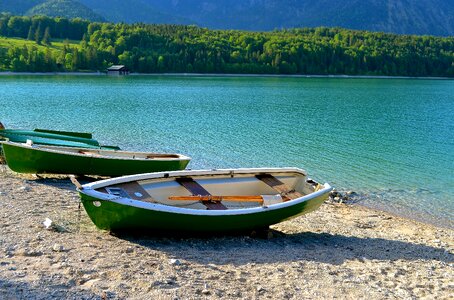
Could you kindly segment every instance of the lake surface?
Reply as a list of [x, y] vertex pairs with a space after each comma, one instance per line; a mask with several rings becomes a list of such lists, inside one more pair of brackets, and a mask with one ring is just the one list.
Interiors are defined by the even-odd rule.
[[0, 76], [0, 120], [9, 128], [48, 128], [94, 132], [94, 137], [106, 144], [115, 144], [129, 150], [180, 152], [193, 157], [189, 168], [272, 167], [295, 166], [305, 169], [315, 179], [328, 182], [339, 190], [352, 190], [368, 196], [362, 204], [454, 228], [454, 81], [448, 80], [260, 77], [129, 76], [125, 77], [87, 76], [9, 76]]

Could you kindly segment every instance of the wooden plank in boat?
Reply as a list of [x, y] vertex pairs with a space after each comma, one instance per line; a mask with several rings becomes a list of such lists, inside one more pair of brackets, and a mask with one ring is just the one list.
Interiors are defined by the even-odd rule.
[[259, 174], [255, 177], [260, 180], [278, 192], [279, 192], [282, 197], [284, 201], [287, 201], [298, 198], [303, 196], [302, 194], [298, 192], [293, 189], [290, 189], [286, 184], [282, 182], [278, 179], [270, 174]]
[[[206, 190], [198, 183], [191, 178], [189, 177], [181, 177], [175, 179], [178, 183], [184, 187], [189, 191], [195, 196], [210, 196], [211, 194]], [[219, 202], [210, 202], [202, 201], [202, 203], [206, 206], [208, 210], [225, 210], [228, 208]]]

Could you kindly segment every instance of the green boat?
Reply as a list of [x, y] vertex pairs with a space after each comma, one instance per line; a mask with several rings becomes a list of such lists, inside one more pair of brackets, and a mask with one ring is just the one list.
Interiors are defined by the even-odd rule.
[[82, 185], [72, 178], [78, 189], [84, 208], [95, 225], [100, 229], [113, 231], [120, 230], [145, 230], [151, 233], [164, 231], [191, 232], [238, 232], [266, 228], [270, 225], [313, 211], [323, 203], [332, 189], [328, 183], [321, 185], [308, 178], [305, 171], [295, 168], [259, 168], [253, 169], [191, 170], [142, 174], [109, 179]]
[[24, 143], [30, 140], [35, 144], [48, 145], [71, 147], [77, 147], [99, 149], [108, 149], [119, 150], [120, 148], [116, 146], [101, 146], [97, 140], [93, 139], [92, 134], [88, 133], [76, 132], [60, 131], [44, 129], [25, 130], [17, 129], [6, 129], [2, 126], [0, 126], [0, 139], [8, 140], [12, 142]]
[[68, 147], [36, 145], [30, 141], [27, 143], [18, 143], [6, 141], [1, 141], [6, 162], [11, 170], [22, 173], [45, 174], [43, 173], [58, 174], [93, 175], [108, 176], [117, 176], [149, 172], [155, 172], [167, 170], [181, 170], [185, 168], [191, 159], [186, 156], [178, 154], [167, 154], [136, 152]]

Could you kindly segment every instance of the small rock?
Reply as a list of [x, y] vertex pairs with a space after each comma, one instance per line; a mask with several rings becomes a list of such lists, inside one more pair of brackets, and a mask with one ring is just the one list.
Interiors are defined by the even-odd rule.
[[30, 257], [41, 256], [42, 254], [42, 252], [28, 249], [29, 248], [24, 248], [17, 250], [17, 254], [20, 256]]
[[128, 247], [127, 249], [126, 247], [125, 253], [129, 253], [127, 254], [132, 253], [134, 252], [134, 251], [133, 247]]
[[256, 290], [258, 291], [256, 292], [260, 292], [259, 293], [264, 291], [264, 288], [263, 287], [259, 285], [260, 286], [257, 286]]
[[170, 265], [181, 265], [181, 261], [177, 259], [170, 259], [169, 262]]
[[203, 289], [201, 293], [205, 295], [210, 295], [211, 294], [210, 290], [206, 289]]
[[57, 252], [61, 252], [65, 249], [64, 248], [62, 245], [55, 243], [52, 248], [53, 251]]
[[30, 191], [30, 187], [26, 186], [23, 186], [17, 189], [20, 191], [26, 192]]
[[50, 229], [52, 227], [52, 223], [53, 223], [51, 219], [47, 218], [46, 218], [44, 222], [43, 223], [43, 224], [46, 229]]

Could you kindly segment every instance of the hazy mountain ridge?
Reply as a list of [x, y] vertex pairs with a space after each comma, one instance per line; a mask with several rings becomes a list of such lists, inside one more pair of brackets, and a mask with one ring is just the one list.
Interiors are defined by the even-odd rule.
[[[93, 13], [81, 9], [81, 17], [97, 21], [95, 16], [99, 15], [108, 21], [132, 23], [139, 22], [149, 23], [192, 24], [217, 29], [241, 29], [258, 31], [297, 27], [314, 27], [323, 26], [398, 33], [403, 34], [424, 34], [448, 36], [454, 36], [454, 0], [448, 0], [287, 0], [175, 0], [169, 1], [153, 0], [64, 0], [68, 2], [79, 2]], [[7, 11], [17, 14], [32, 14], [36, 11], [53, 16], [57, 15], [49, 3], [59, 2], [55, 0], [2, 0], [0, 4], [0, 11]], [[46, 6], [46, 10], [34, 8], [38, 6]], [[59, 14], [66, 12], [60, 9]]]
[[421, 0], [417, 1], [409, 0], [183, 0], [162, 1], [158, 0], [142, 0], [166, 12], [172, 11], [180, 15], [193, 20], [201, 25], [213, 28], [228, 28], [254, 30], [271, 30], [277, 28], [324, 26], [387, 32], [412, 34], [454, 35], [454, 0]]
[[95, 1], [89, 0], [77, 0], [93, 10], [95, 12], [112, 22], [117, 22], [136, 23], [140, 22], [147, 23], [174, 23], [178, 24], [187, 23], [194, 23], [184, 18], [161, 12], [142, 0], [99, 0]]

